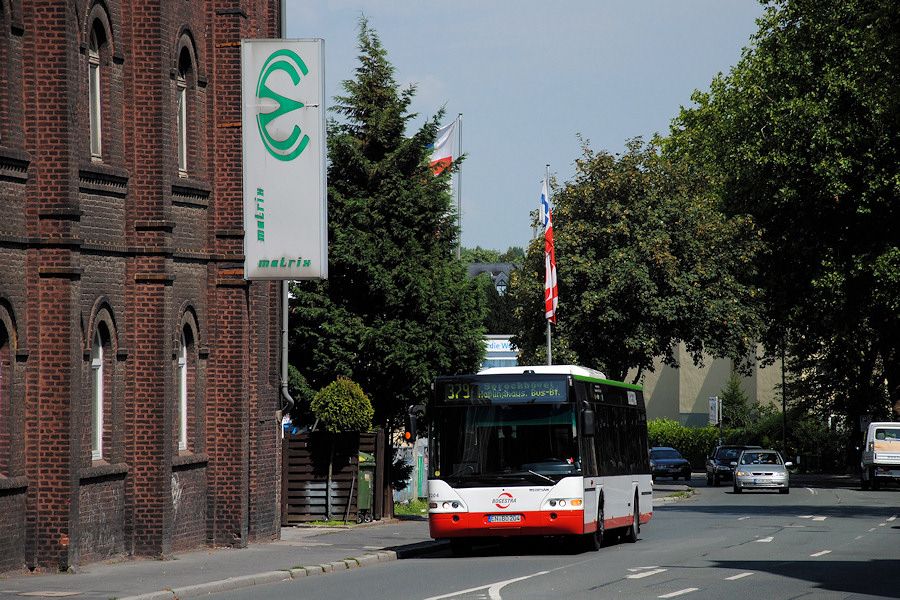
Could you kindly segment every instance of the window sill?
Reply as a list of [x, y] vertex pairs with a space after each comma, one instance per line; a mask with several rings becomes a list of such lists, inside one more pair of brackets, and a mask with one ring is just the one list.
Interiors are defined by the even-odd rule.
[[7, 477], [0, 475], [0, 491], [26, 489], [29, 484], [27, 476]]
[[180, 451], [182, 452], [173, 458], [173, 469], [182, 468], [189, 468], [197, 466], [206, 466], [209, 461], [209, 456], [205, 453], [197, 453], [195, 454], [188, 451]]
[[93, 461], [92, 466], [81, 470], [79, 473], [79, 479], [82, 481], [107, 477], [123, 475], [127, 474], [129, 470], [128, 464], [124, 463], [109, 464], [105, 461]]

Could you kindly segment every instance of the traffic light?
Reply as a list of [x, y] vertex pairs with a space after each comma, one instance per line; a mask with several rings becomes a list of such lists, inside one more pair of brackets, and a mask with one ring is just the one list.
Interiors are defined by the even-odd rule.
[[404, 440], [407, 442], [412, 443], [416, 440], [417, 434], [417, 415], [424, 413], [425, 407], [422, 403], [419, 405], [412, 405], [408, 407], [404, 436]]

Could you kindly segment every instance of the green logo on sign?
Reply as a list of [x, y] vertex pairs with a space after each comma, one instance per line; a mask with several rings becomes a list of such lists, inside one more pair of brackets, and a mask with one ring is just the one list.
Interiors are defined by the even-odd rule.
[[286, 139], [282, 140], [275, 139], [268, 131], [270, 123], [283, 115], [304, 107], [302, 102], [285, 97], [267, 87], [267, 82], [270, 76], [277, 71], [282, 71], [288, 74], [295, 87], [299, 84], [301, 76], [308, 75], [308, 69], [302, 59], [295, 52], [285, 49], [273, 53], [263, 66], [258, 82], [256, 95], [260, 99], [272, 99], [279, 105], [276, 109], [267, 113], [258, 113], [257, 118], [258, 126], [262, 140], [270, 154], [279, 160], [290, 161], [300, 155], [309, 143], [309, 136], [303, 134], [299, 126], [295, 124], [291, 133]]

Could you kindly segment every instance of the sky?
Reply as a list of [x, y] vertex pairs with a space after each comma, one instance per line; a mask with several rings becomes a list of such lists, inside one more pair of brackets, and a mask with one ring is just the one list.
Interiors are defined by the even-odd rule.
[[414, 83], [418, 89], [410, 110], [420, 115], [410, 124], [417, 128], [444, 107], [444, 125], [461, 114], [460, 148], [467, 156], [454, 183], [460, 193], [462, 246], [506, 251], [511, 246], [527, 247], [534, 234], [530, 213], [540, 207], [541, 182], [548, 167], [558, 184], [574, 180], [574, 162], [583, 155], [579, 134], [593, 151], [621, 152], [630, 138], [649, 140], [655, 133], [667, 134], [671, 122], [697, 89], [707, 91], [715, 75], [728, 72], [739, 60], [765, 9], [757, 0], [561, 0], [542, 2], [531, 0], [286, 0], [287, 38], [323, 38], [327, 102], [341, 93], [340, 82], [353, 78], [358, 63], [358, 21], [363, 14], [379, 36], [402, 89]]

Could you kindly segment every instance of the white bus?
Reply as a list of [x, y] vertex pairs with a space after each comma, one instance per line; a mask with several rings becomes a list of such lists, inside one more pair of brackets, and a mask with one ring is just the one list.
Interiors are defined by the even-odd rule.
[[466, 554], [476, 540], [516, 536], [577, 536], [590, 549], [599, 549], [605, 535], [613, 532], [634, 543], [642, 525], [652, 518], [652, 494], [645, 404], [641, 387], [608, 380], [599, 371], [573, 366], [524, 366], [487, 369], [475, 375], [436, 377], [428, 413], [429, 445], [428, 517], [431, 537], [450, 540], [454, 554]]

